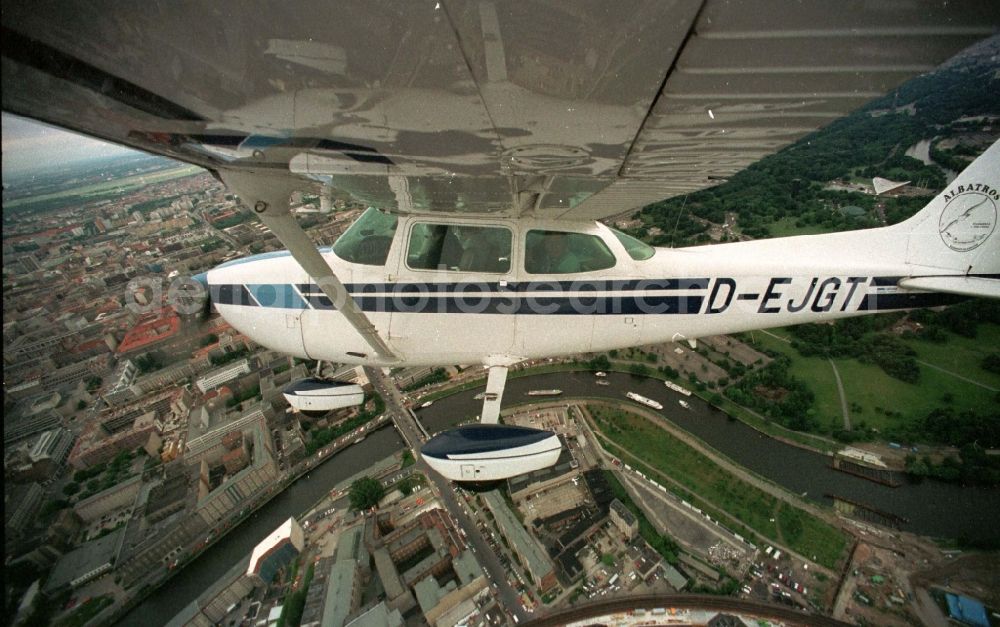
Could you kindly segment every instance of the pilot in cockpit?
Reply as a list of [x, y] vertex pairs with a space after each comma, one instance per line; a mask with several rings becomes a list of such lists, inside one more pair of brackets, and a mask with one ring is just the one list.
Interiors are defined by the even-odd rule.
[[569, 246], [569, 238], [566, 234], [549, 232], [544, 234], [542, 245], [543, 253], [538, 260], [539, 273], [547, 273], [560, 274], [573, 273], [581, 271], [581, 260], [578, 256]]

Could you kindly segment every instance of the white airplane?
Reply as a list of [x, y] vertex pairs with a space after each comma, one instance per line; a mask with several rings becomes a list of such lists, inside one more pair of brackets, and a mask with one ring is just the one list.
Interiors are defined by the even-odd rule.
[[[676, 249], [653, 248], [597, 221], [666, 198], [708, 187], [998, 31], [998, 16], [986, 2], [896, 5], [814, 2], [766, 5], [715, 0], [636, 0], [625, 5], [454, 0], [276, 5], [213, 4], [197, 10], [172, 2], [100, 8], [81, 0], [53, 4], [7, 3], [3, 15], [3, 109], [210, 169], [251, 208], [289, 250], [228, 262], [206, 273], [212, 302], [226, 321], [261, 345], [304, 358], [375, 366], [481, 364], [489, 369], [481, 423], [437, 435], [422, 452], [430, 465], [454, 481], [492, 481], [554, 464], [562, 447], [554, 433], [496, 425], [508, 367], [521, 360], [639, 345], [949, 303], [966, 296], [1000, 296], [1000, 237], [996, 233], [1000, 147], [993, 145], [917, 215], [898, 225], [871, 230]], [[290, 211], [293, 193], [320, 193], [323, 212], [340, 193], [371, 206], [331, 248], [318, 250]], [[312, 382], [296, 389], [303, 398], [318, 394]]]

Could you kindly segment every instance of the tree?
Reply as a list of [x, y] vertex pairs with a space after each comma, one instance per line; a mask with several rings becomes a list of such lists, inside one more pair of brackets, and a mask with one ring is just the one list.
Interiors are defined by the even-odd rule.
[[415, 463], [415, 459], [413, 454], [411, 450], [407, 448], [403, 452], [401, 462], [401, 467], [405, 468]]
[[650, 372], [649, 367], [644, 364], [638, 363], [634, 363], [629, 366], [629, 371], [632, 375], [639, 376], [648, 376]]
[[399, 482], [396, 486], [403, 495], [407, 496], [412, 493], [412, 492], [416, 486], [416, 480], [412, 475], [405, 478]]
[[589, 362], [589, 368], [594, 371], [605, 371], [610, 369], [611, 365], [610, 361], [607, 356], [602, 354], [597, 356]]
[[365, 476], [353, 482], [349, 490], [350, 507], [355, 510], [364, 510], [376, 506], [384, 494], [384, 488], [378, 480]]
[[72, 496], [80, 491], [80, 485], [75, 482], [70, 482], [63, 487], [62, 492], [67, 496]]

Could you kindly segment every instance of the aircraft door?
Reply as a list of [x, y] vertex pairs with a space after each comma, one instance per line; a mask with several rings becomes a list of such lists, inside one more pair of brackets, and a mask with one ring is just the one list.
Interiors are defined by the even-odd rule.
[[512, 265], [513, 229], [500, 224], [454, 224], [414, 219], [405, 225], [403, 247], [397, 271], [386, 288], [391, 291], [386, 301], [391, 312], [390, 327], [391, 342], [409, 359], [418, 362], [477, 363], [489, 355], [510, 353], [514, 340], [513, 292], [508, 285]]

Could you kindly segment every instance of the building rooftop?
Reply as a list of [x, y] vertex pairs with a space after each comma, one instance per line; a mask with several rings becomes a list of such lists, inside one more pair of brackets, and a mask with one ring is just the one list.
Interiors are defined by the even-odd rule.
[[380, 548], [375, 550], [372, 554], [378, 574], [386, 594], [387, 598], [391, 600], [407, 592], [392, 561], [388, 551], [384, 548]]
[[365, 550], [363, 542], [364, 525], [355, 525], [342, 531], [338, 539], [335, 553], [336, 561], [355, 560], [360, 560]]
[[663, 566], [664, 577], [669, 585], [678, 591], [682, 590], [687, 584], [687, 579], [675, 568], [672, 565], [664, 563]]
[[514, 477], [508, 480], [508, 486], [511, 493], [517, 493], [536, 483], [544, 483], [571, 472], [575, 469], [576, 465], [564, 438], [560, 436], [560, 441], [562, 445], [562, 449], [556, 463], [552, 466]]
[[616, 513], [626, 524], [631, 525], [636, 524], [637, 520], [632, 511], [619, 500], [616, 498], [610, 502], [610, 509]]
[[118, 354], [123, 354], [148, 347], [152, 345], [168, 339], [178, 333], [180, 329], [180, 319], [170, 308], [164, 308], [158, 317], [140, 323], [128, 331], [118, 347]]
[[347, 627], [402, 627], [404, 623], [401, 613], [397, 610], [389, 610], [384, 601], [371, 609], [347, 624]]
[[247, 574], [253, 574], [256, 570], [260, 561], [271, 551], [284, 541], [290, 541], [298, 548], [303, 547], [303, 535], [302, 528], [294, 518], [290, 517], [281, 525], [254, 547], [247, 570]]
[[428, 575], [414, 586], [414, 590], [417, 600], [422, 612], [426, 615], [449, 593], [457, 588], [454, 581], [449, 581], [444, 587], [440, 586], [436, 580], [432, 575]]
[[552, 570], [552, 565], [543, 549], [534, 541], [509, 507], [506, 502], [497, 490], [482, 493], [488, 505], [505, 535], [514, 545], [516, 550], [527, 562], [527, 567], [536, 578], [540, 578]]
[[948, 605], [949, 617], [960, 622], [978, 627], [989, 627], [990, 621], [987, 615], [984, 605], [979, 601], [963, 595], [956, 595], [952, 593], [946, 593], [946, 600]]
[[53, 591], [69, 584], [76, 579], [100, 568], [105, 565], [112, 566], [125, 529], [117, 529], [109, 534], [81, 545], [74, 550], [64, 555], [56, 564], [45, 586], [46, 590]]
[[161, 483], [152, 488], [149, 492], [146, 507], [146, 514], [156, 512], [177, 502], [186, 498], [189, 490], [189, 482], [187, 477], [183, 474], [178, 474], [166, 479]]
[[471, 551], [466, 550], [453, 559], [452, 566], [462, 585], [467, 585], [479, 577], [484, 576], [484, 572]]
[[863, 208], [858, 206], [852, 205], [840, 207], [839, 211], [843, 215], [853, 217], [859, 217], [864, 215], [868, 212]]
[[352, 603], [353, 591], [357, 574], [357, 563], [351, 560], [333, 562], [327, 581], [322, 622], [323, 627], [342, 627], [352, 610]]
[[410, 568], [402, 574], [404, 585], [412, 585], [421, 574], [429, 572], [434, 566], [440, 563], [447, 558], [448, 552], [443, 548], [438, 548]]

